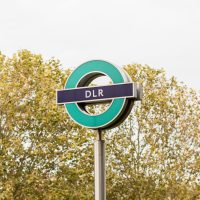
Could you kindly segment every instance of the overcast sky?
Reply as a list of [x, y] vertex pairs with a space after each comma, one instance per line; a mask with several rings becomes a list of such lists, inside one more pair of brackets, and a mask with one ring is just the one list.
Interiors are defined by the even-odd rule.
[[54, 57], [58, 58], [64, 67], [75, 67], [86, 61], [93, 59], [103, 59], [120, 66], [131, 63], [136, 63], [147, 64], [156, 68], [164, 68], [169, 76], [175, 75], [179, 80], [184, 82], [193, 88], [200, 89], [200, 0], [0, 0], [0, 51], [9, 56], [21, 49], [28, 49], [35, 53], [41, 53], [47, 59]]

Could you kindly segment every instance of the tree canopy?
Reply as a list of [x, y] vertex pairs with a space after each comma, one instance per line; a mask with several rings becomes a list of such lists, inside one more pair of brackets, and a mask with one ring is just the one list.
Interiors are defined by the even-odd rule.
[[[68, 199], [75, 200], [94, 199], [94, 159], [93, 145], [95, 132], [81, 127], [70, 120], [63, 107], [56, 106], [56, 89], [62, 89], [71, 69], [63, 70], [59, 61], [54, 58], [45, 61], [41, 55], [32, 53], [26, 50], [22, 50], [10, 57], [0, 54], [0, 199], [39, 200], [60, 200]], [[124, 65], [124, 69], [129, 73], [133, 80], [143, 85], [144, 95], [142, 102], [136, 102], [130, 115], [124, 123], [117, 128], [103, 131], [106, 142], [106, 168], [107, 200], [135, 199], [139, 200], [162, 199], [200, 199], [200, 93], [177, 81], [174, 77], [167, 79], [164, 70], [156, 69], [138, 64]]]

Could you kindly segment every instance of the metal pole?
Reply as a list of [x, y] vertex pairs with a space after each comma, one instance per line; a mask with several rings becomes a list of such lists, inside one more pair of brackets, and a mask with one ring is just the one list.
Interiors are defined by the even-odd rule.
[[94, 144], [95, 160], [95, 200], [106, 200], [106, 189], [105, 172], [105, 142], [106, 141], [102, 140], [102, 133], [100, 129], [98, 129], [97, 132], [97, 136]]

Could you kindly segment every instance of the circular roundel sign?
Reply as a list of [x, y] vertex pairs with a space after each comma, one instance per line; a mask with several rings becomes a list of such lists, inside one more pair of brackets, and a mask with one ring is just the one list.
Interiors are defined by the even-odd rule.
[[[57, 90], [57, 104], [64, 104], [67, 112], [72, 119], [77, 123], [85, 127], [95, 129], [101, 129], [110, 128], [115, 126], [121, 123], [127, 117], [130, 112], [133, 105], [133, 99], [138, 100], [138, 95], [137, 93], [138, 85], [132, 82], [128, 74], [123, 70], [105, 61], [99, 60], [94, 60], [84, 63], [75, 69], [69, 77], [66, 82], [64, 90]], [[100, 103], [107, 102], [111, 101], [109, 108], [101, 114], [93, 115], [90, 114], [86, 111], [85, 106], [88, 103]], [[112, 85], [106, 85], [91, 87], [88, 86], [93, 80], [100, 76], [108, 76], [112, 81]]]

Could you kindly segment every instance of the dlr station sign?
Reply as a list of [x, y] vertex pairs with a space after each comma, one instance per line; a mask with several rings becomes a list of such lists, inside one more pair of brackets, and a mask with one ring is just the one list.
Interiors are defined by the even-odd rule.
[[[64, 89], [61, 90], [57, 90], [57, 104], [64, 106], [69, 116], [77, 123], [82, 126], [96, 130], [97, 136], [94, 144], [95, 160], [95, 200], [105, 200], [106, 198], [105, 164], [105, 144], [103, 139], [102, 141], [102, 130], [115, 127], [122, 123], [126, 119], [130, 112], [133, 106], [134, 101], [141, 100], [142, 96], [142, 92], [141, 85], [137, 83], [132, 82], [131, 78], [124, 70], [113, 65], [105, 61], [99, 60], [92, 60], [81, 65], [73, 71], [67, 80]], [[110, 102], [110, 106], [105, 111], [100, 114], [92, 115], [86, 111], [85, 106], [89, 104], [108, 103], [106, 102]], [[108, 85], [96, 86], [89, 86], [90, 83], [99, 76], [107, 76], [112, 80], [112, 84]]]
[[[101, 129], [110, 128], [120, 123], [127, 117], [131, 110], [133, 105], [133, 102], [141, 99], [141, 87], [138, 83], [133, 83], [130, 77], [124, 70], [113, 65], [107, 62], [99, 60], [93, 60], [95, 61], [90, 61], [83, 64], [73, 71], [66, 82], [64, 90], [57, 90], [57, 104], [63, 104], [65, 107], [67, 112], [74, 121], [79, 124], [88, 128], [97, 129]], [[99, 115], [90, 115], [83, 107], [88, 103], [105, 103], [109, 101], [111, 102], [110, 107], [106, 111]], [[112, 85], [106, 85], [91, 87], [88, 86], [91, 82], [99, 76], [108, 76], [112, 81]]]

